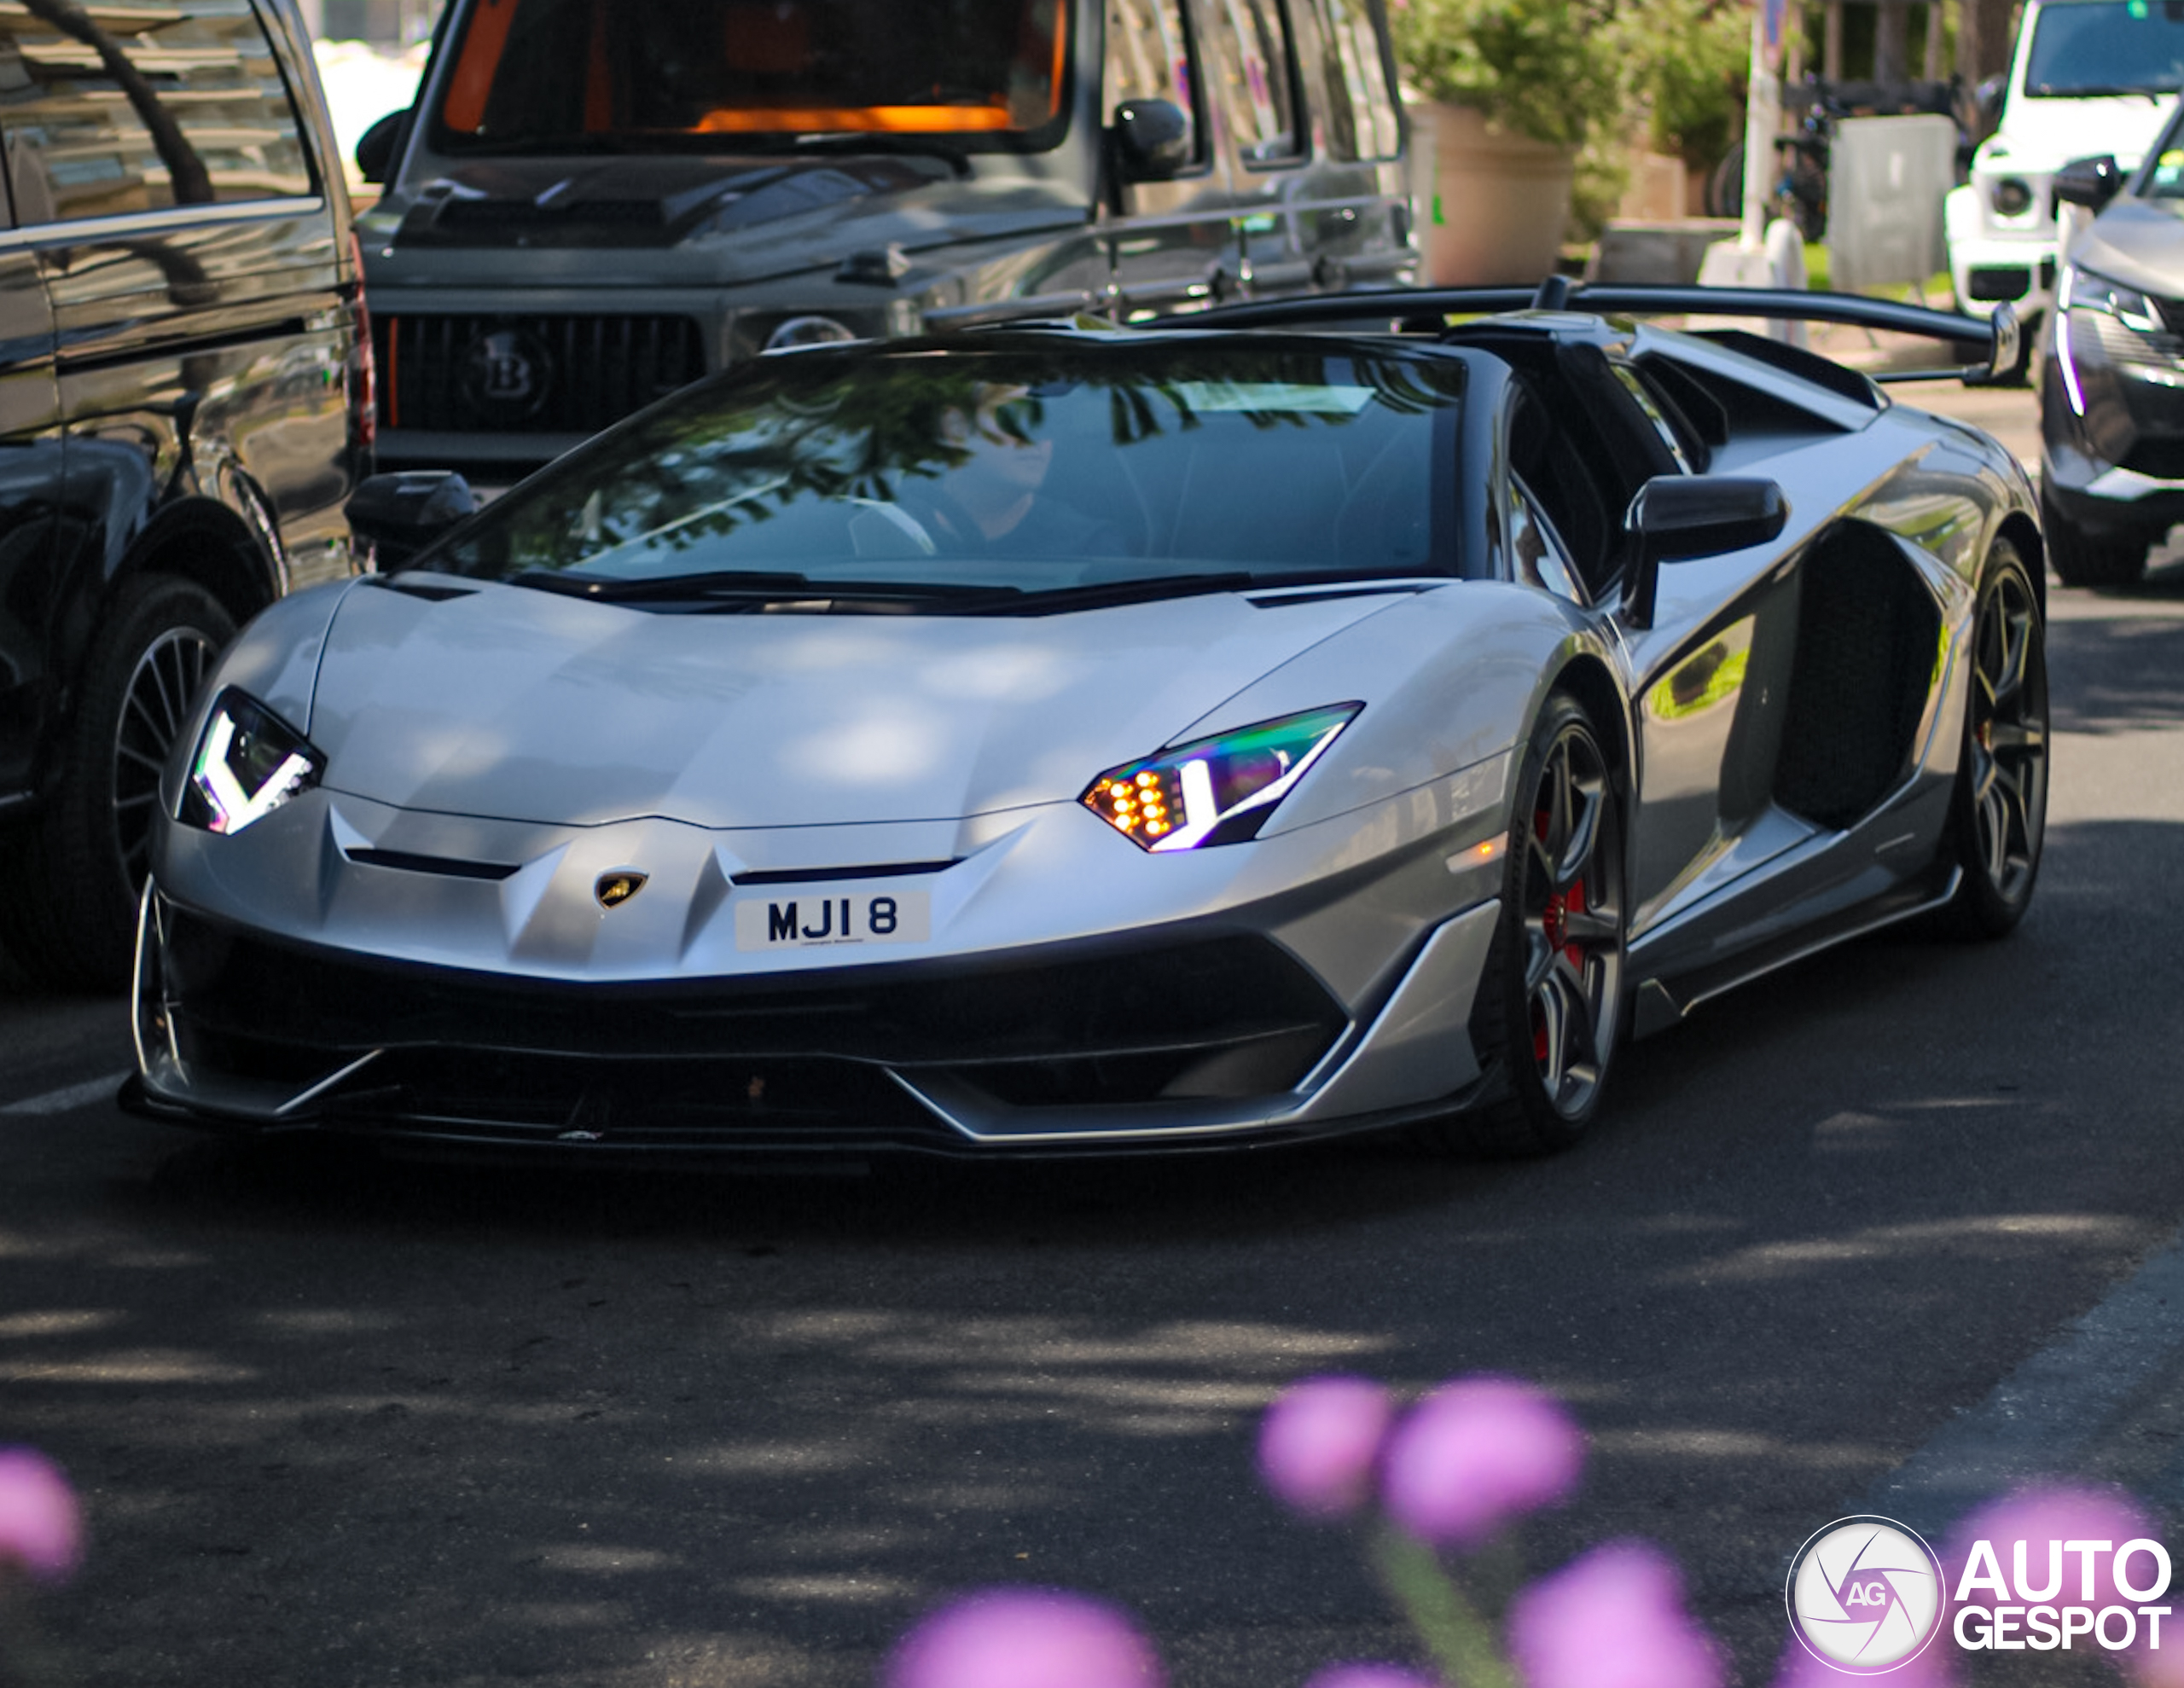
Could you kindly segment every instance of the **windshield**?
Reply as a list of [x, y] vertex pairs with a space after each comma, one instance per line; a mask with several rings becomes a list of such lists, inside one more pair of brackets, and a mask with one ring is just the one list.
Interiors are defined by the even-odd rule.
[[2184, 0], [2073, 0], [2073, 3], [2048, 4], [2040, 12], [2030, 44], [2024, 90], [2026, 96], [2038, 98], [2088, 97], [2106, 94], [2173, 95], [2184, 82]]
[[435, 146], [456, 154], [721, 148], [723, 136], [791, 143], [795, 137], [831, 134], [949, 136], [959, 146], [1050, 147], [1065, 126], [1068, 14], [1060, 0], [473, 0], [461, 24], [434, 125]]
[[419, 566], [615, 598], [783, 594], [799, 585], [891, 594], [908, 604], [1150, 583], [1246, 585], [1287, 579], [1451, 573], [1454, 427], [1463, 371], [1454, 360], [1272, 346], [1194, 347], [1164, 341], [986, 352], [793, 353], [763, 360], [746, 374], [696, 390], [578, 454], [491, 506]]

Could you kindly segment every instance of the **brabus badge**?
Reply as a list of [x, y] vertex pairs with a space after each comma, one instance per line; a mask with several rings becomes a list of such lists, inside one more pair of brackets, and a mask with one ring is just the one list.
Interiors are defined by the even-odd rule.
[[603, 908], [612, 909], [627, 902], [636, 895], [648, 882], [648, 874], [633, 871], [618, 871], [601, 875], [595, 883], [595, 896]]

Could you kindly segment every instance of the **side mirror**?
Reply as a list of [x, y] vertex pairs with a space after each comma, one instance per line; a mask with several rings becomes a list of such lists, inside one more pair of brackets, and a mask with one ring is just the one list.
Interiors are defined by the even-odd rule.
[[1142, 182], [1171, 179], [1190, 164], [1192, 148], [1191, 121], [1182, 107], [1169, 100], [1136, 99], [1122, 102], [1116, 108], [1109, 132], [1118, 171], [1124, 181]]
[[362, 481], [344, 508], [353, 536], [372, 551], [373, 566], [383, 572], [401, 569], [454, 525], [479, 508], [478, 500], [462, 475], [450, 471], [414, 471], [375, 475]]
[[2101, 155], [2072, 160], [2065, 164], [2052, 178], [2053, 190], [2057, 200], [2085, 207], [2097, 213], [2114, 198], [2123, 185], [2123, 174], [2112, 155]]
[[1724, 476], [1663, 475], [1647, 480], [1633, 500], [1625, 520], [1628, 550], [1622, 613], [1626, 623], [1640, 629], [1653, 626], [1658, 567], [1664, 562], [1721, 554], [1765, 542], [1778, 537], [1786, 524], [1789, 508], [1779, 484], [1770, 479]]
[[1996, 305], [1990, 316], [1991, 345], [1985, 368], [1968, 368], [1963, 377], [1965, 386], [1981, 387], [2019, 387], [2028, 384], [2030, 345], [2025, 338], [2014, 305], [2006, 301]]
[[1996, 75], [1984, 78], [1978, 84], [1975, 92], [1976, 110], [1983, 132], [1990, 133], [2000, 125], [2006, 98], [2007, 81], [2005, 76]]
[[397, 150], [411, 113], [408, 108], [390, 113], [374, 123], [358, 140], [353, 156], [363, 181], [372, 184], [385, 184], [395, 163]]

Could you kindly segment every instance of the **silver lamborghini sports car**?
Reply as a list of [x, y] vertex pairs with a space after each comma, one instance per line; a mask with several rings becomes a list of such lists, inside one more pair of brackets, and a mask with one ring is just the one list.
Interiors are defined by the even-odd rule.
[[[1595, 1119], [1619, 1047], [1734, 983], [1833, 941], [1928, 910], [1973, 935], [2006, 931], [2026, 908], [2040, 861], [2047, 770], [2041, 539], [2027, 478], [1984, 434], [1891, 403], [1862, 376], [1767, 339], [1664, 332], [1565, 305], [1447, 321], [1471, 296], [1424, 294], [1392, 325], [1386, 295], [1142, 331], [1052, 325], [770, 354], [663, 401], [457, 523], [398, 567], [289, 597], [258, 618], [213, 674], [166, 779], [139, 945], [134, 1105], [178, 1121], [606, 1155], [910, 1150], [1046, 1153], [1256, 1143], [1403, 1123], [1438, 1143], [1525, 1152], [1568, 1146]], [[1875, 305], [1966, 339], [1989, 325]], [[407, 478], [363, 502], [447, 491]]]

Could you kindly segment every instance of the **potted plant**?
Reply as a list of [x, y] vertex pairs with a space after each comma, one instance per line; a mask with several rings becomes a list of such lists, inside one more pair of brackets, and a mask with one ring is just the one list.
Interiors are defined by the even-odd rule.
[[1592, 0], [1395, 0], [1390, 12], [1397, 55], [1424, 107], [1413, 112], [1430, 131], [1434, 182], [1426, 209], [1428, 279], [1439, 285], [1536, 281], [1554, 270], [1569, 213], [1576, 157], [1593, 125], [1617, 125], [1622, 104], [1619, 63], [1605, 7]]

